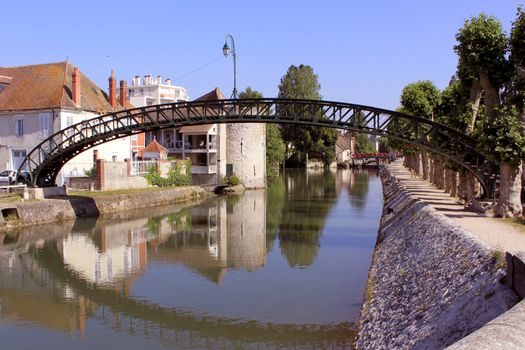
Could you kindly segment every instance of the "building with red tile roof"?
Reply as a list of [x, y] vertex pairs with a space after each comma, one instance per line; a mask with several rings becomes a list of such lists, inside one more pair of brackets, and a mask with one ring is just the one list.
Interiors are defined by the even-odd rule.
[[343, 134], [339, 134], [338, 138], [336, 141], [336, 158], [337, 162], [341, 162], [342, 163], [350, 161], [353, 153], [354, 153], [354, 147], [355, 141], [351, 133], [347, 133]]
[[[70, 125], [107, 113], [134, 107], [127, 101], [125, 83], [121, 81], [120, 96], [117, 96], [115, 77], [113, 71], [109, 79], [109, 95], [102, 90], [69, 61], [62, 62], [11, 67], [0, 67], [0, 170], [18, 168], [29, 151], [52, 134]], [[84, 171], [90, 169], [93, 165], [94, 157], [109, 160], [122, 160], [129, 158], [130, 142], [128, 136], [96, 147], [79, 155], [65, 165], [57, 179], [59, 186], [70, 176], [83, 175]]]

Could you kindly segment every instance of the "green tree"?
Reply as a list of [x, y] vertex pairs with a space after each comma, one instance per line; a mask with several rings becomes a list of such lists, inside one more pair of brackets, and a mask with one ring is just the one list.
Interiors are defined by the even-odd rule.
[[[512, 64], [507, 57], [509, 45], [507, 37], [499, 20], [494, 17], [482, 14], [477, 17], [473, 17], [467, 20], [456, 36], [458, 43], [454, 48], [459, 57], [458, 74], [462, 84], [470, 87], [470, 98], [472, 105], [472, 113], [469, 129], [487, 151], [495, 160], [500, 162], [500, 194], [496, 210], [496, 214], [503, 217], [511, 217], [521, 215], [522, 211], [521, 200], [521, 159], [523, 155], [522, 138], [517, 121], [518, 113], [514, 107], [509, 104], [510, 98], [503, 107], [500, 92], [504, 86], [512, 85], [511, 79], [513, 70]], [[523, 29], [520, 25], [522, 16], [519, 8], [517, 20], [514, 24], [511, 39], [519, 46]], [[482, 93], [486, 120], [481, 121], [475, 129]], [[516, 52], [518, 61], [523, 48], [519, 47]]]
[[426, 80], [427, 81], [418, 81], [407, 85], [403, 88], [401, 96], [401, 104], [402, 108], [406, 113], [432, 120], [435, 120], [436, 111], [441, 99], [441, 94], [438, 88], [430, 81]]
[[[284, 161], [286, 152], [286, 147], [281, 134], [279, 126], [275, 124], [268, 124], [266, 127], [266, 169], [268, 177], [273, 177], [277, 175], [280, 164]], [[248, 87], [238, 95], [240, 99], [263, 98], [263, 94], [251, 88], [252, 87]]]
[[375, 152], [375, 148], [372, 142], [369, 138], [367, 134], [363, 133], [355, 133], [355, 153], [371, 153]]
[[456, 36], [458, 44], [453, 48], [459, 57], [458, 70], [459, 77], [464, 85], [470, 87], [470, 97], [472, 104], [472, 115], [468, 130], [473, 131], [476, 123], [481, 99], [483, 92], [489, 120], [494, 117], [494, 109], [500, 105], [499, 88], [509, 79], [510, 65], [506, 58], [507, 48], [507, 37], [498, 18], [481, 13], [478, 17], [473, 17], [466, 21]]
[[511, 96], [512, 102], [516, 107], [520, 116], [520, 121], [523, 134], [525, 127], [525, 12], [522, 7], [518, 7], [517, 18], [513, 23], [509, 41], [510, 45], [510, 60], [513, 65], [512, 87], [513, 89]]
[[[354, 149], [355, 153], [370, 153], [375, 152], [375, 148], [373, 144], [366, 133], [358, 132], [354, 132], [355, 143], [355, 147]], [[363, 112], [359, 112], [355, 117], [353, 123], [357, 126], [362, 127], [366, 127], [366, 121]]]
[[[436, 117], [437, 109], [441, 99], [441, 94], [438, 88], [430, 81], [426, 80], [408, 84], [403, 88], [400, 99], [401, 107], [397, 110], [400, 112], [428, 119], [433, 121]], [[410, 146], [399, 141], [392, 141], [391, 146], [398, 149], [403, 150], [406, 155], [417, 158], [418, 165], [421, 159], [422, 169], [422, 175], [424, 179], [428, 179], [430, 174], [430, 164], [431, 160], [426, 151], [417, 152]], [[403, 122], [403, 126], [409, 122]]]
[[266, 150], [266, 160], [267, 176], [272, 177], [278, 175], [278, 170], [280, 165], [284, 161], [286, 153], [286, 147], [281, 135], [281, 132], [278, 125], [274, 124], [267, 125], [266, 142], [267, 149]]
[[442, 91], [441, 98], [441, 102], [437, 108], [437, 112], [436, 121], [464, 133], [468, 133], [471, 114], [468, 89], [454, 76], [447, 87]]
[[[335, 157], [335, 143], [337, 139], [337, 133], [335, 129], [325, 128], [321, 128], [314, 126], [300, 126], [293, 124], [286, 124], [282, 126], [282, 135], [286, 144], [290, 144], [296, 157], [300, 163], [305, 163], [307, 153], [310, 158], [316, 157], [320, 158], [325, 164], [329, 164]], [[287, 99], [298, 99], [321, 100], [320, 85], [318, 81], [318, 77], [310, 66], [306, 65], [292, 65], [280, 81], [278, 98]], [[294, 115], [294, 110], [281, 107], [277, 112], [282, 115]], [[317, 117], [324, 118], [320, 109], [317, 113]]]
[[245, 90], [239, 93], [239, 99], [250, 99], [263, 98], [263, 97], [262, 93], [256, 90], [254, 90], [250, 87], [247, 87]]

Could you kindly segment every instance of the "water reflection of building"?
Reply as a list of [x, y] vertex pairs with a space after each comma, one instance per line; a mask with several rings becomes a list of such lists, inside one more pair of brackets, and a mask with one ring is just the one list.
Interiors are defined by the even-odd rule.
[[180, 226], [175, 235], [170, 236], [167, 240], [148, 245], [150, 250], [148, 256], [150, 260], [168, 263], [172, 262], [186, 266], [200, 275], [215, 283], [220, 283], [227, 270], [231, 268], [242, 268], [251, 271], [264, 266], [266, 255], [266, 213], [265, 190], [247, 191], [243, 196], [224, 198], [210, 201], [205, 204], [193, 208], [184, 215], [176, 219], [176, 224], [184, 221], [186, 225]]
[[85, 331], [86, 319], [93, 314], [97, 305], [76, 294], [61, 281], [56, 278], [32, 259], [31, 255], [25, 252], [14, 252], [8, 253], [4, 251], [0, 256], [0, 301], [1, 319], [19, 323], [31, 323], [50, 330], [70, 332], [77, 331], [82, 337]]
[[83, 277], [86, 281], [100, 285], [124, 283], [123, 288], [127, 290], [130, 282], [145, 271], [149, 260], [161, 263], [175, 263], [186, 267], [215, 283], [219, 284], [228, 268], [242, 268], [251, 271], [264, 266], [266, 255], [266, 199], [264, 190], [247, 191], [243, 196], [216, 199], [166, 215], [126, 220], [113, 220], [97, 222], [95, 227], [71, 234], [57, 242], [57, 247], [65, 265]]
[[128, 279], [135, 274], [139, 274], [145, 270], [147, 262], [146, 240], [144, 236], [144, 231], [140, 229], [119, 230], [119, 225], [101, 228], [97, 233], [88, 235], [73, 233], [62, 240], [60, 250], [62, 254], [64, 263], [69, 267], [82, 275], [87, 281], [99, 284], [112, 283], [121, 279]]

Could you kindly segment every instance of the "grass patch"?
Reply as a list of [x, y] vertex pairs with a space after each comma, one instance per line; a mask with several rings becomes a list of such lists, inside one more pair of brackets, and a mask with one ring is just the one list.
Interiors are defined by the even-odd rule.
[[493, 250], [491, 254], [494, 264], [495, 268], [498, 269], [504, 269], [506, 266], [505, 253], [501, 250]]
[[525, 233], [525, 219], [522, 217], [515, 217], [513, 218], [495, 218], [498, 220], [511, 225], [516, 228], [521, 232]]
[[365, 303], [368, 303], [372, 300], [374, 293], [375, 284], [372, 278], [369, 278], [366, 285], [364, 293], [364, 299]]
[[0, 194], [0, 202], [9, 203], [17, 202], [22, 200], [23, 196], [22, 194], [16, 193], [3, 193], [5, 194]]
[[8, 215], [3, 219], [7, 222], [12, 222], [17, 220], [17, 216], [14, 214], [10, 214]]

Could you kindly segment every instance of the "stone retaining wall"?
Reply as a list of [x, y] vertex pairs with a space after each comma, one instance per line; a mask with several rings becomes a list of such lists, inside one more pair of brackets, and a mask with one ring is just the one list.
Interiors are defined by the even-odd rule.
[[356, 345], [357, 349], [441, 349], [464, 337], [506, 311], [518, 302], [518, 297], [504, 284], [500, 282], [504, 275], [505, 254], [491, 250], [453, 222], [412, 196], [383, 168], [381, 172], [385, 200], [384, 207], [361, 314], [359, 334]]
[[104, 215], [119, 211], [170, 204], [172, 203], [205, 197], [211, 195], [198, 186], [183, 187], [158, 191], [141, 192], [126, 194], [108, 195], [90, 198], [88, 197], [73, 196], [42, 200], [25, 202], [14, 203], [8, 206], [16, 208], [19, 219], [15, 222], [4, 223], [3, 227], [0, 226], [0, 231], [16, 227], [54, 221], [61, 222], [79, 217], [86, 217]]

